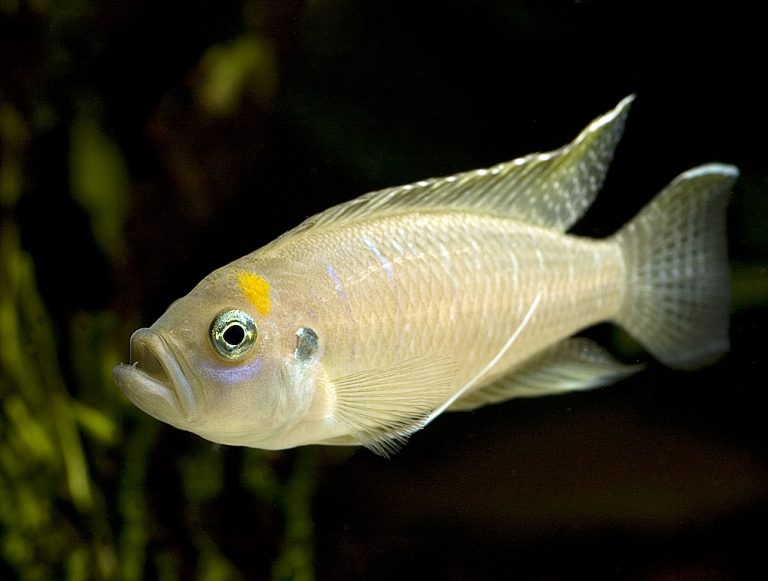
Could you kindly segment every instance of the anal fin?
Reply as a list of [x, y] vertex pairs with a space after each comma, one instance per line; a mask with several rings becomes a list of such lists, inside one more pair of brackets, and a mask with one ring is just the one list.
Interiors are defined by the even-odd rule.
[[446, 400], [455, 380], [457, 369], [456, 363], [448, 358], [432, 356], [423, 356], [410, 359], [390, 367], [362, 371], [332, 380], [336, 395], [335, 415], [337, 420], [346, 426], [351, 436], [365, 447], [382, 456], [387, 456], [397, 451], [405, 442], [410, 435], [424, 426], [431, 412]]
[[564, 340], [526, 361], [509, 374], [468, 393], [449, 406], [448, 411], [467, 411], [486, 405], [517, 397], [536, 397], [594, 388], [615, 382], [640, 370], [643, 365], [627, 365], [616, 360], [604, 349], [589, 339], [578, 337]]

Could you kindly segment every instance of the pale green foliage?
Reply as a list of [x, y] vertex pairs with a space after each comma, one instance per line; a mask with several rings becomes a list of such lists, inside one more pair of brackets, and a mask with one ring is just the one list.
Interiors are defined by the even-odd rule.
[[[3, 532], [0, 541], [0, 555], [23, 573], [24, 579], [46, 579], [63, 567], [71, 579], [85, 579], [83, 560], [91, 562], [99, 576], [109, 577], [114, 570], [116, 561], [112, 548], [103, 544], [99, 535], [107, 526], [97, 508], [101, 501], [98, 491], [94, 490], [78, 423], [78, 417], [93, 431], [109, 439], [116, 431], [114, 423], [99, 411], [71, 397], [61, 376], [54, 342], [55, 334], [36, 288], [33, 266], [30, 257], [20, 249], [17, 231], [11, 222], [4, 222], [0, 231], [0, 406], [0, 518]], [[69, 506], [93, 527], [80, 529], [59, 511], [61, 505]]]
[[277, 88], [277, 64], [272, 46], [268, 40], [257, 34], [247, 34], [230, 41], [213, 46], [204, 55], [200, 64], [202, 78], [198, 91], [199, 101], [208, 112], [219, 117], [226, 117], [235, 112], [245, 96], [252, 96], [258, 103], [265, 104], [270, 102]]
[[[126, 255], [125, 225], [135, 184], [118, 141], [107, 128], [108, 105], [94, 87], [79, 87], [66, 105], [42, 98], [27, 110], [0, 99], [0, 577], [8, 568], [23, 580], [145, 579], [178, 580], [189, 567], [176, 547], [156, 539], [157, 520], [150, 507], [153, 493], [150, 460], [158, 447], [159, 423], [130, 406], [112, 383], [112, 368], [127, 357], [127, 338], [138, 325], [137, 313], [74, 309], [66, 313], [51, 313], [37, 287], [37, 257], [24, 250], [15, 212], [28, 190], [43, 200], [69, 193], [88, 217], [93, 242], [115, 270]], [[223, 117], [233, 114], [245, 100], [268, 105], [277, 90], [277, 61], [269, 40], [256, 30], [210, 46], [198, 64], [200, 82], [194, 88], [200, 106], [208, 116]], [[303, 462], [288, 486], [273, 468], [278, 454], [247, 450], [239, 480], [228, 484], [244, 488], [263, 512], [275, 512], [285, 520], [286, 538], [275, 571], [297, 572], [298, 578], [312, 578], [312, 546], [310, 506], [312, 467]], [[191, 439], [192, 445], [175, 460], [185, 530], [194, 544], [195, 578], [212, 581], [244, 578], [206, 529], [206, 507], [226, 494], [225, 459], [239, 453]], [[46, 49], [54, 66], [48, 71], [31, 71], [48, 84], [66, 76], [73, 61], [64, 40], [76, 29], [78, 39], [92, 7], [87, 1], [59, 7], [38, 3], [30, 6], [49, 24]], [[60, 158], [45, 159], [50, 175], [34, 175], [27, 163], [34, 149], [65, 156], [67, 172], [57, 177], [55, 168], [66, 166]], [[55, 192], [35, 190], [52, 176], [66, 179]], [[45, 139], [62, 128], [69, 141], [52, 145]], [[20, 7], [14, 1], [0, 4], [2, 15], [15, 15]], [[69, 232], [69, 225], [50, 234], [50, 240]], [[269, 570], [271, 557], [265, 554], [264, 570]]]
[[121, 250], [123, 241], [123, 225], [125, 218], [130, 188], [128, 174], [122, 155], [116, 145], [106, 136], [93, 116], [83, 113], [72, 123], [70, 152], [71, 184], [72, 195], [87, 211], [90, 217], [94, 236], [100, 247], [111, 256], [117, 256]]

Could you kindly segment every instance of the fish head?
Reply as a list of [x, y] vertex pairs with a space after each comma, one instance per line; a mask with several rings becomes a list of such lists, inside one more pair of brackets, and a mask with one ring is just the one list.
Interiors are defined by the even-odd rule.
[[130, 340], [130, 363], [117, 366], [114, 370], [115, 382], [133, 404], [155, 418], [218, 443], [266, 447], [288, 429], [310, 404], [312, 398], [311, 373], [295, 374], [296, 329], [291, 326], [284, 307], [273, 296], [264, 277], [222, 270], [209, 276], [187, 295], [173, 303], [152, 326], [135, 331]]

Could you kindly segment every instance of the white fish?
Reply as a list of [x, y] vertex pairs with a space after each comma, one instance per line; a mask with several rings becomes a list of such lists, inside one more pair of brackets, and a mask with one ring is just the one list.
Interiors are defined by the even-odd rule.
[[610, 238], [598, 240], [564, 234], [589, 207], [602, 184], [633, 97], [628, 97], [610, 112], [592, 122], [572, 143], [550, 153], [534, 154], [489, 168], [371, 193], [318, 214], [261, 249], [213, 272], [148, 328], [136, 331], [131, 340], [131, 363], [115, 367], [115, 381], [133, 403], [156, 418], [219, 443], [278, 449], [310, 444], [361, 444], [382, 455], [395, 451], [407, 437], [446, 410], [464, 410], [518, 396], [534, 396], [590, 388], [610, 383], [638, 369], [619, 363], [594, 342], [571, 335], [598, 322], [614, 321], [638, 339], [657, 359], [672, 367], [689, 368], [708, 362], [728, 349], [729, 278], [725, 242], [725, 205], [739, 170], [723, 163], [703, 165], [679, 175], [637, 217]]

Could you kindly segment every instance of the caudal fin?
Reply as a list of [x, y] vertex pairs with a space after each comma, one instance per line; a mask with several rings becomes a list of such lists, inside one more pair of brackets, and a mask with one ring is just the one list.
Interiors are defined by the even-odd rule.
[[672, 367], [693, 368], [709, 362], [727, 350], [729, 345], [728, 334], [730, 290], [725, 231], [725, 209], [730, 191], [739, 173], [737, 167], [721, 164], [708, 164], [691, 169], [678, 176], [628, 224], [614, 236], [623, 251], [627, 274], [625, 296], [617, 321], [660, 361]]

